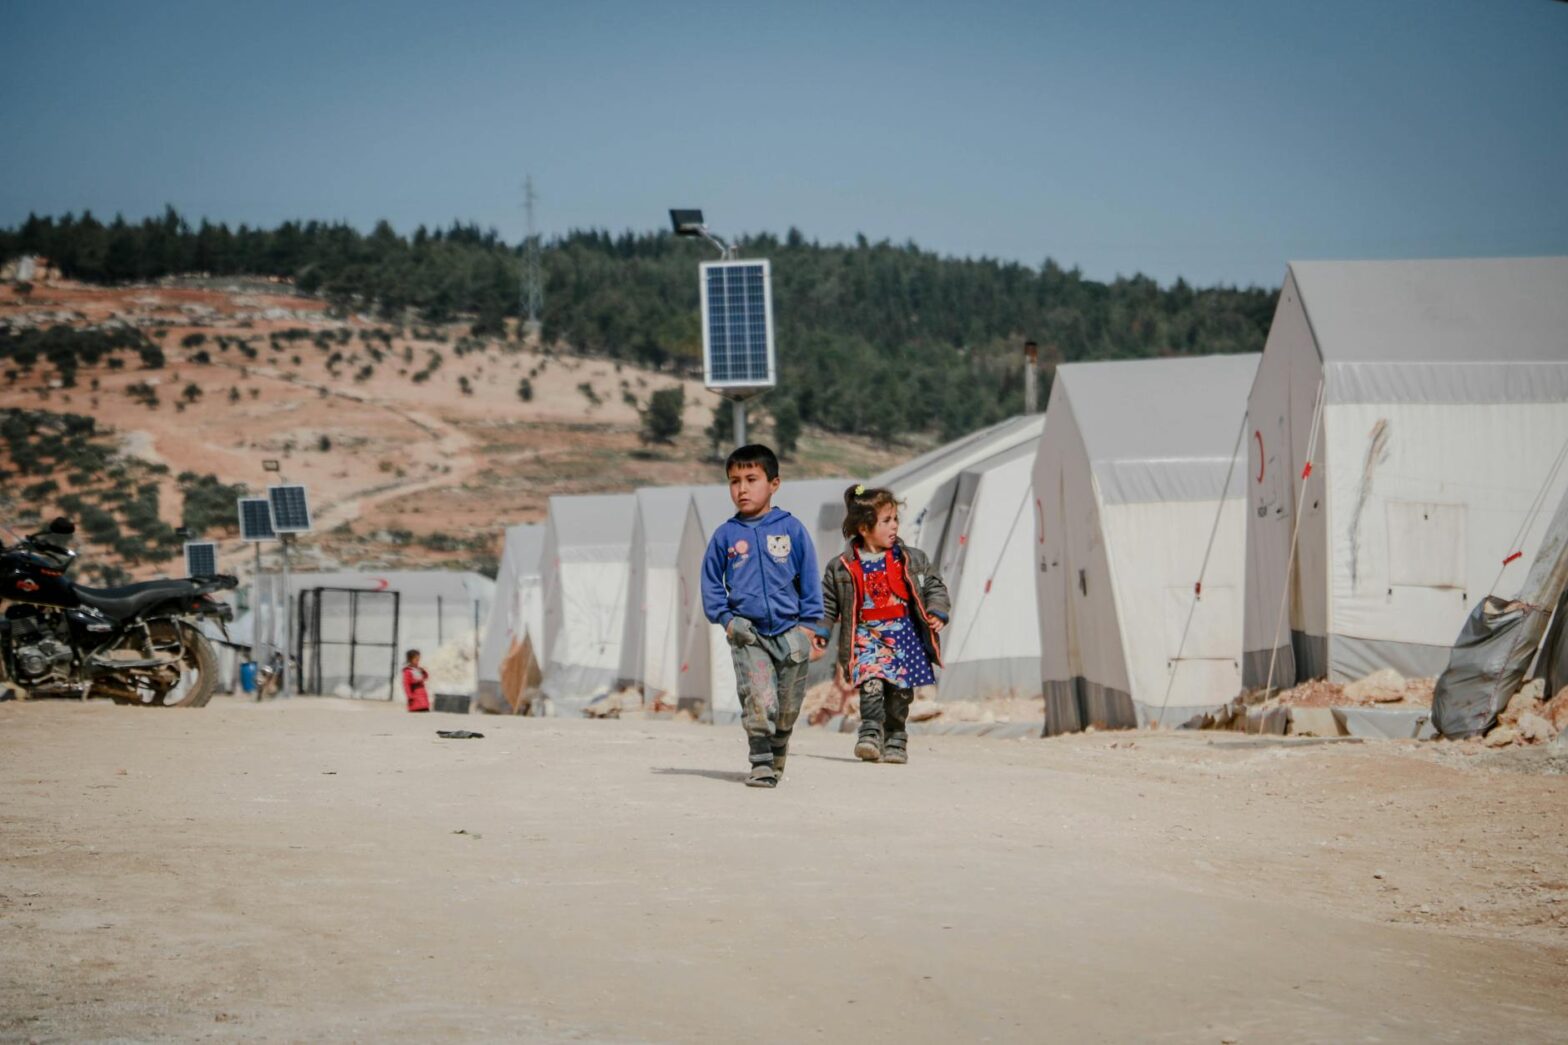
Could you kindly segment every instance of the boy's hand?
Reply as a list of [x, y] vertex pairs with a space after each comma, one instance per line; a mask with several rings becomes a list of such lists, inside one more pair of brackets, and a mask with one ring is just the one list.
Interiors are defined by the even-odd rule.
[[736, 616], [732, 618], [726, 630], [727, 637], [731, 644], [737, 647], [757, 644], [758, 637], [752, 622], [748, 619]]
[[807, 631], [811, 644], [810, 660], [814, 662], [821, 659], [826, 653], [828, 648], [828, 639], [813, 632]]
[[943, 621], [933, 615], [928, 614], [926, 618], [929, 626], [934, 633], [940, 633], [943, 629], [945, 625]]

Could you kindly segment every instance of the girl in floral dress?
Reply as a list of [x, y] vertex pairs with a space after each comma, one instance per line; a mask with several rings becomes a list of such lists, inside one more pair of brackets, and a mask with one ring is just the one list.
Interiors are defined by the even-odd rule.
[[949, 598], [944, 582], [923, 552], [902, 543], [898, 537], [898, 501], [893, 491], [857, 485], [846, 491], [843, 532], [848, 542], [842, 554], [828, 564], [823, 581], [825, 616], [814, 629], [814, 645], [824, 652], [835, 624], [840, 624], [836, 677], [859, 691], [861, 721], [854, 753], [863, 760], [907, 763], [907, 714], [916, 687], [934, 685], [934, 669], [941, 664], [938, 636], [948, 620]]

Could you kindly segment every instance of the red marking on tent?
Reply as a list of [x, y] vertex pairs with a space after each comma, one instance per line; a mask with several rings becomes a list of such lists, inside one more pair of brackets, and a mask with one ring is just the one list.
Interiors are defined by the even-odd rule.
[[967, 543], [967, 533], [960, 535], [959, 540], [959, 544], [963, 545]]
[[992, 586], [992, 579], [988, 578], [985, 584], [984, 589], [984, 593], [990, 593]]
[[1312, 472], [1312, 464], [1309, 460], [1305, 465], [1301, 476], [1303, 480], [1309, 477]]
[[384, 578], [377, 578], [376, 585], [373, 590], [378, 591], [385, 591], [391, 586], [388, 580]]
[[1502, 565], [1505, 566], [1522, 557], [1522, 551], [1516, 551], [1503, 560]]
[[680, 667], [680, 673], [686, 673], [689, 669], [689, 663], [682, 663]]
[[1264, 480], [1265, 460], [1265, 452], [1260, 430], [1255, 430], [1254, 436], [1257, 442], [1259, 454], [1259, 471], [1255, 480], [1260, 483]]
[[1195, 597], [1201, 597], [1202, 589], [1201, 581], [1199, 581], [1194, 584]]

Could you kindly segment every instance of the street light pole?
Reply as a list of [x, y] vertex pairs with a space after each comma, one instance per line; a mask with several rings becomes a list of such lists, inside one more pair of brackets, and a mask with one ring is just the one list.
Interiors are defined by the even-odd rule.
[[[719, 237], [706, 226], [701, 210], [693, 209], [671, 209], [670, 215], [675, 235], [704, 239], [718, 250], [722, 261], [735, 261], [739, 255], [737, 247]], [[747, 444], [748, 434], [747, 400], [755, 391], [719, 390], [720, 394], [730, 401], [732, 408], [732, 435], [737, 448]]]

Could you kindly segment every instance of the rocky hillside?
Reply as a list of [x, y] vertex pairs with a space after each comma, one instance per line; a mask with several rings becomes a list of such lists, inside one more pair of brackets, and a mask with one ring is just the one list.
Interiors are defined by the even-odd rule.
[[[623, 491], [644, 485], [719, 481], [707, 433], [718, 400], [695, 380], [517, 339], [514, 330], [475, 338], [468, 322], [435, 326], [330, 312], [325, 303], [276, 280], [178, 280], [112, 289], [44, 277], [29, 284], [0, 285], [0, 467], [7, 471], [2, 521], [16, 530], [60, 512], [81, 521], [84, 556], [114, 579], [178, 571], [180, 524], [221, 542], [221, 566], [244, 573], [251, 557], [232, 526], [231, 498], [277, 480], [263, 469], [263, 460], [278, 460], [283, 478], [310, 488], [317, 532], [300, 545], [306, 562], [391, 567], [436, 564], [492, 570], [505, 524], [541, 520], [551, 494]], [[821, 434], [807, 427], [788, 475], [870, 474], [923, 448]], [[681, 389], [683, 430], [668, 443], [644, 442], [642, 414], [657, 389]], [[769, 435], [765, 410], [753, 434]]]

